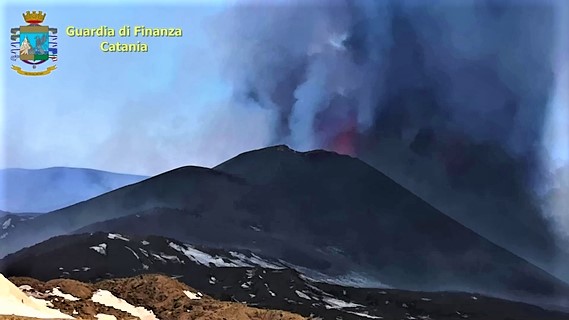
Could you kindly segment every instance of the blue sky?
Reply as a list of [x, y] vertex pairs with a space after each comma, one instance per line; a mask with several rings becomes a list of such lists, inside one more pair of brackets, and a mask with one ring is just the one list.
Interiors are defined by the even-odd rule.
[[[260, 111], [251, 115], [228, 104], [230, 89], [220, 75], [220, 62], [209, 31], [217, 16], [228, 4], [211, 1], [206, 4], [195, 1], [171, 1], [166, 5], [137, 5], [122, 4], [118, 5], [71, 5], [61, 1], [36, 1], [37, 5], [13, 1], [4, 8], [4, 30], [24, 24], [22, 13], [28, 10], [42, 10], [47, 14], [44, 24], [58, 28], [58, 42], [59, 52], [57, 70], [47, 77], [23, 77], [9, 68], [10, 59], [2, 59], [4, 97], [0, 127], [1, 137], [0, 148], [4, 153], [0, 160], [0, 167], [40, 168], [54, 166], [88, 167], [107, 170], [143, 174], [155, 174], [184, 164], [212, 166], [244, 150], [266, 145], [267, 136], [266, 119], [271, 116]], [[178, 27], [183, 29], [183, 38], [110, 38], [111, 41], [135, 42], [140, 39], [149, 45], [149, 53], [103, 53], [98, 46], [105, 38], [72, 38], [65, 35], [65, 28], [69, 26], [93, 28], [100, 26], [119, 28], [124, 25], [143, 25], [147, 27]], [[7, 57], [9, 51], [7, 41], [5, 48]]]

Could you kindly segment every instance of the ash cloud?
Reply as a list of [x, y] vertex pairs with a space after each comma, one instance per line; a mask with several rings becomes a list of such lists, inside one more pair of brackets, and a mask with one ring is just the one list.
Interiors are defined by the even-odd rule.
[[281, 125], [274, 132], [274, 142], [285, 142], [302, 150], [323, 146], [333, 149], [341, 148], [348, 143], [353, 150], [359, 138], [381, 123], [382, 115], [393, 114], [397, 121], [395, 130], [416, 132], [424, 126], [458, 131], [477, 141], [496, 141], [515, 154], [523, 154], [532, 150], [540, 137], [543, 112], [553, 78], [548, 60], [554, 47], [554, 3], [499, 1], [464, 1], [458, 6], [440, 0], [420, 5], [417, 1], [369, 2], [362, 1], [306, 2], [299, 1], [280, 5], [242, 4], [218, 19], [225, 21], [215, 29], [219, 37], [218, 47], [227, 63], [225, 76], [235, 84], [235, 99], [254, 100], [260, 107], [278, 110]]
[[555, 230], [562, 236], [564, 241], [569, 242], [569, 216], [568, 212], [569, 180], [569, 166], [567, 162], [569, 158], [569, 3], [565, 2], [557, 9], [557, 36], [555, 58], [553, 63], [555, 76], [555, 84], [552, 88], [552, 93], [548, 105], [543, 139], [544, 147], [542, 154], [542, 169], [547, 175], [542, 182], [541, 188], [546, 193], [545, 214], [554, 221]]
[[[299, 150], [321, 148], [358, 156], [381, 170], [443, 211], [495, 242], [549, 270], [543, 261], [550, 260], [557, 247], [549, 216], [541, 211], [536, 189], [550, 173], [540, 171], [547, 109], [556, 80], [556, 50], [560, 37], [558, 12], [564, 1], [473, 1], [448, 1], [302, 1], [279, 3], [242, 2], [223, 14], [211, 25], [225, 77], [233, 86], [233, 101], [273, 111], [277, 118], [271, 137], [273, 143], [285, 143]], [[520, 232], [527, 235], [519, 244]], [[569, 274], [555, 273], [569, 280]]]

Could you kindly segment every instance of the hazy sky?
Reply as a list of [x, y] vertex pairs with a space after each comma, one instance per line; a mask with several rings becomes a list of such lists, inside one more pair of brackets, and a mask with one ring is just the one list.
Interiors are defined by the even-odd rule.
[[[545, 126], [544, 143], [557, 166], [569, 160], [569, 144], [564, 135], [567, 131], [567, 93], [566, 38], [566, 17], [550, 14], [569, 11], [563, 0], [550, 0], [548, 6], [536, 0], [461, 1], [461, 6], [447, 5], [454, 1], [395, 1], [401, 8], [384, 6], [378, 1], [356, 1], [357, 5], [348, 5], [344, 2], [317, 8], [304, 5], [309, 1], [271, 1], [272, 5], [254, 11], [249, 7], [227, 10], [235, 1], [168, 1], [168, 5], [155, 6], [151, 1], [121, 1], [122, 5], [100, 5], [105, 1], [83, 1], [100, 4], [96, 6], [73, 6], [57, 0], [43, 0], [25, 6], [14, 0], [4, 7], [1, 24], [5, 30], [23, 24], [22, 11], [42, 10], [47, 13], [45, 24], [59, 28], [58, 70], [46, 77], [23, 77], [9, 69], [9, 59], [0, 59], [3, 76], [0, 130], [0, 167], [40, 168], [54, 166], [86, 167], [114, 171], [151, 175], [183, 165], [213, 166], [243, 151], [283, 142], [297, 149], [326, 148], [349, 152], [355, 148], [358, 137], [383, 124], [377, 117], [393, 96], [427, 84], [437, 98], [442, 117], [414, 119], [426, 110], [421, 103], [402, 125], [411, 136], [427, 122], [432, 126], [462, 131], [477, 141], [495, 141], [514, 152], [523, 153], [536, 148]], [[66, 26], [94, 28], [100, 26], [119, 28], [124, 24], [183, 28], [184, 38], [130, 38], [123, 41], [141, 40], [149, 44], [149, 53], [103, 53], [98, 48], [102, 38], [71, 38], [65, 35]], [[555, 48], [561, 53], [550, 57]], [[549, 117], [542, 121], [545, 108]]]
[[[3, 59], [5, 97], [0, 124], [1, 167], [39, 168], [53, 166], [89, 167], [107, 170], [150, 175], [187, 164], [212, 166], [244, 150], [265, 146], [268, 113], [252, 109], [250, 114], [228, 106], [230, 87], [222, 79], [218, 71], [216, 49], [211, 43], [207, 30], [212, 24], [210, 19], [224, 7], [216, 2], [161, 6], [150, 5], [146, 6], [112, 5], [85, 7], [73, 6], [54, 1], [38, 1], [41, 5], [10, 5], [5, 8], [4, 30], [24, 24], [22, 13], [28, 10], [42, 10], [47, 13], [44, 24], [59, 28], [57, 70], [45, 77], [24, 77], [9, 69], [10, 60]], [[115, 38], [109, 40], [129, 42], [143, 41], [149, 44], [149, 53], [104, 53], [98, 49], [103, 38], [72, 38], [65, 35], [65, 28], [69, 26], [93, 28], [100, 26], [119, 27], [126, 24], [153, 27], [181, 27], [184, 33], [182, 38]]]

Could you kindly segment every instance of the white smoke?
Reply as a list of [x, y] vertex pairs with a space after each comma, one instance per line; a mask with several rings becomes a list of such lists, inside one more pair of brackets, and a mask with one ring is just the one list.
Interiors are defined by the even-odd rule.
[[557, 41], [557, 48], [553, 62], [553, 69], [555, 76], [555, 83], [547, 109], [547, 115], [543, 143], [544, 147], [543, 160], [546, 172], [546, 180], [545, 184], [547, 198], [544, 211], [547, 217], [551, 219], [554, 227], [560, 237], [564, 241], [569, 241], [569, 2], [560, 0], [558, 9], [556, 37]]

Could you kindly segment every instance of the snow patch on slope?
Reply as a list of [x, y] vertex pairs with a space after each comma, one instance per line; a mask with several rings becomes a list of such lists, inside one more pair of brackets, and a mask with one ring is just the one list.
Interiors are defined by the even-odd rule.
[[90, 249], [94, 250], [100, 254], [102, 255], [106, 255], [106, 253], [107, 245], [104, 243], [100, 244], [99, 245], [90, 247]]
[[8, 219], [4, 221], [2, 225], [2, 229], [5, 230], [9, 228], [11, 224], [11, 218], [8, 218]]
[[234, 263], [225, 262], [222, 258], [218, 257], [213, 257], [213, 256], [198, 250], [186, 244], [185, 247], [178, 245], [174, 243], [170, 242], [169, 246], [175, 250], [180, 252], [193, 261], [199, 264], [207, 266], [213, 265], [217, 267], [238, 267], [243, 265], [238, 265]]
[[350, 308], [361, 307], [361, 305], [341, 300], [334, 298], [328, 297], [324, 297], [323, 300], [327, 305], [326, 306], [327, 309], [337, 309]]
[[65, 299], [69, 301], [76, 301], [80, 300], [79, 298], [72, 296], [74, 295], [64, 293], [57, 287], [52, 290], [52, 295], [60, 297]]
[[269, 269], [285, 269], [284, 265], [277, 264], [262, 258], [252, 253], [250, 257], [238, 252], [230, 252], [231, 257], [221, 257], [212, 255], [201, 251], [187, 244], [179, 245], [169, 241], [169, 246], [173, 249], [181, 253], [196, 263], [207, 266], [213, 265], [217, 267], [259, 267]]
[[111, 292], [104, 290], [98, 290], [92, 295], [94, 296], [90, 299], [94, 302], [126, 312], [132, 315], [132, 316], [140, 318], [142, 320], [158, 320], [152, 311], [150, 311], [142, 307], [136, 307], [121, 299], [114, 296]]
[[383, 319], [383, 317], [371, 315], [366, 313], [357, 312], [353, 312], [350, 311], [346, 312], [357, 316], [358, 316], [371, 319]]
[[186, 296], [192, 300], [200, 300], [202, 296], [202, 294], [198, 292], [196, 293], [194, 293], [190, 291], [185, 290], [184, 293]]
[[130, 241], [129, 239], [119, 234], [115, 233], [109, 233], [108, 235], [108, 239], [115, 240]]
[[308, 295], [303, 292], [302, 292], [298, 290], [296, 290], [295, 293], [301, 298], [309, 300], [312, 300]]
[[138, 255], [134, 250], [127, 246], [124, 247], [131, 252], [136, 258], [137, 260], [141, 260], [140, 259]]
[[246, 255], [236, 252], [230, 252], [231, 256], [237, 259], [243, 264], [245, 264], [245, 266], [250, 267], [258, 266], [262, 268], [271, 269], [286, 269], [282, 265], [278, 265], [276, 264], [261, 258], [255, 254], [251, 253], [251, 257], [247, 257]]
[[184, 262], [185, 261], [181, 261], [177, 256], [167, 255], [163, 253], [160, 253], [160, 257], [166, 260], [174, 263], [178, 263], [183, 264]]
[[299, 272], [302, 279], [306, 281], [315, 282], [320, 282], [347, 287], [363, 288], [367, 288], [371, 287], [376, 288], [390, 289], [392, 287], [376, 280], [372, 277], [369, 277], [361, 273], [353, 272], [333, 278], [327, 275], [314, 270], [288, 263], [282, 260], [278, 260], [284, 265]]

